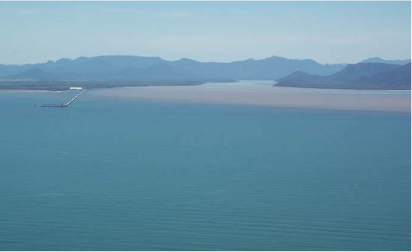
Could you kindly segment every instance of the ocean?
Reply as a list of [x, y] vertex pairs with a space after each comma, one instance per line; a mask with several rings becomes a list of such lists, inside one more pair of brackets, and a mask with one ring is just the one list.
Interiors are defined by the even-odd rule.
[[42, 108], [37, 106], [46, 103], [59, 103], [70, 100], [77, 92], [0, 92], [0, 250], [411, 250], [411, 113], [370, 111], [288, 108], [272, 106], [260, 106], [183, 103], [96, 95], [100, 91], [89, 90], [67, 108]]

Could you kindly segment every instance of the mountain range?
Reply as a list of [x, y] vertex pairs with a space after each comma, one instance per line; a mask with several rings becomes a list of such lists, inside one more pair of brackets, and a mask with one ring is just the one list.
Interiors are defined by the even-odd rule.
[[350, 64], [340, 71], [336, 73], [327, 76], [315, 75], [299, 71], [292, 74], [286, 77], [278, 79], [276, 86], [298, 87], [311, 88], [325, 88], [348, 89], [388, 89], [397, 90], [404, 89], [411, 90], [411, 63], [409, 63], [402, 65], [379, 63], [359, 63], [357, 64]]
[[80, 57], [74, 60], [68, 59], [61, 59], [57, 61], [49, 61], [45, 63], [20, 65], [0, 65], [0, 79], [5, 80], [99, 80], [114, 80], [131, 81], [142, 80], [144, 81], [153, 80], [260, 80], [275, 79], [284, 77], [296, 71], [302, 71], [313, 74], [322, 75], [326, 75], [334, 73], [344, 68], [346, 64], [321, 64], [313, 60], [307, 59], [301, 60], [291, 59], [275, 56], [259, 60], [250, 59], [242, 61], [236, 61], [227, 63], [213, 62], [201, 62], [185, 58], [175, 61], [169, 61], [156, 57], [126, 56], [99, 56], [90, 58]]
[[74, 60], [65, 58], [55, 61], [49, 61], [45, 63], [18, 65], [0, 65], [0, 88], [35, 88], [44, 89], [67, 87], [71, 81], [91, 87], [141, 86], [146, 85], [193, 85], [211, 81], [258, 80], [278, 80], [277, 86], [329, 88], [384, 89], [410, 89], [411, 84], [410, 71], [410, 60], [386, 60], [377, 57], [364, 60], [357, 64], [321, 64], [313, 60], [307, 59], [300, 60], [274, 56], [265, 59], [257, 60], [251, 59], [226, 63], [216, 62], [201, 62], [185, 58], [174, 61], [165, 60], [159, 57], [125, 56], [99, 56], [95, 57], [80, 57]]

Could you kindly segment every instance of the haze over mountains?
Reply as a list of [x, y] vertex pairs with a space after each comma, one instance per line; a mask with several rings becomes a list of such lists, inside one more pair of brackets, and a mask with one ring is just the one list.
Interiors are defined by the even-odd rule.
[[20, 66], [12, 65], [0, 65], [0, 78], [11, 80], [25, 79], [40, 80], [223, 80], [237, 80], [241, 79], [250, 80], [275, 79], [284, 77], [296, 71], [302, 71], [313, 74], [326, 75], [334, 73], [342, 69], [346, 64], [320, 64], [315, 61], [308, 59], [303, 60], [289, 59], [275, 56], [260, 60], [255, 60], [251, 59], [227, 63], [213, 62], [201, 62], [185, 58], [175, 61], [170, 61], [164, 60], [159, 57], [123, 56], [100, 56], [91, 58], [81, 57], [74, 60], [68, 59], [61, 59], [55, 62], [49, 61], [45, 63], [33, 64], [28, 64]]

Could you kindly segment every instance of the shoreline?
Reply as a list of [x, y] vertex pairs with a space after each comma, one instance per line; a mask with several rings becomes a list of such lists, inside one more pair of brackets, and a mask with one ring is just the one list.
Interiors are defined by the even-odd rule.
[[0, 92], [59, 92], [70, 91], [68, 90], [57, 90], [41, 89], [0, 89]]
[[58, 91], [62, 91], [69, 90], [69, 87], [76, 86], [81, 86], [90, 89], [131, 87], [159, 86], [189, 86], [202, 85], [206, 83], [230, 83], [237, 82], [234, 80], [165, 80], [145, 80], [137, 81], [127, 80], [105, 81], [101, 80], [91, 81], [54, 81], [40, 82], [38, 83], [34, 81], [0, 81], [0, 90], [37, 90]]

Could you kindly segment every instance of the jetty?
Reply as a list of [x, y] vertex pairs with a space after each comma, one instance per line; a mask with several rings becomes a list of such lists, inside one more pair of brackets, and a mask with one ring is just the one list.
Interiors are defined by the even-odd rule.
[[69, 101], [65, 103], [57, 104], [44, 104], [40, 107], [59, 107], [63, 108], [68, 106], [73, 102], [82, 94], [88, 89], [84, 88], [83, 90]]

